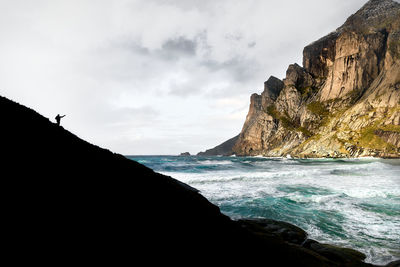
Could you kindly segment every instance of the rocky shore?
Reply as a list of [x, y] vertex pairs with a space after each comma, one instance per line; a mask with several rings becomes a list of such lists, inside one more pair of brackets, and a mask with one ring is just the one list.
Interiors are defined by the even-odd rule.
[[[363, 253], [349, 248], [344, 248], [326, 244], [322, 244], [314, 240], [307, 238], [307, 233], [303, 230], [291, 224], [284, 222], [266, 219], [256, 219], [252, 220], [239, 220], [238, 222], [243, 227], [259, 235], [263, 235], [278, 238], [290, 244], [297, 245], [302, 247], [328, 259], [340, 266], [344, 266], [361, 264], [362, 267], [362, 262], [366, 257]], [[400, 265], [400, 261], [391, 263], [392, 265], [396, 264]]]
[[2, 240], [7, 246], [6, 252], [17, 263], [64, 264], [86, 263], [91, 264], [134, 264], [142, 261], [148, 264], [169, 263], [190, 265], [194, 262], [199, 263], [243, 264], [250, 266], [261, 264], [271, 266], [374, 266], [363, 262], [365, 255], [353, 250], [331, 246], [307, 239], [306, 233], [297, 227], [287, 223], [268, 220], [246, 220], [234, 221], [219, 212], [219, 208], [212, 204], [195, 189], [170, 177], [159, 174], [136, 162], [86, 142], [32, 110], [0, 96], [1, 149], [1, 164], [5, 207], [2, 214], [5, 233]]

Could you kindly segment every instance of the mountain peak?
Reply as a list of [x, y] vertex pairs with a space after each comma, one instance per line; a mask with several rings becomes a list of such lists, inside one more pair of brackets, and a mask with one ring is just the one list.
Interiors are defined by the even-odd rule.
[[370, 0], [360, 9], [354, 14], [349, 17], [343, 26], [338, 29], [352, 28], [350, 29], [375, 28], [379, 28], [385, 26], [393, 20], [400, 18], [400, 3], [396, 2], [392, 0]]
[[376, 17], [382, 15], [382, 14], [391, 13], [392, 10], [397, 10], [400, 8], [400, 4], [392, 0], [370, 0], [355, 14], [367, 16], [367, 18]]
[[360, 10], [368, 8], [379, 8], [381, 7], [386, 8], [390, 7], [389, 8], [395, 5], [399, 5], [400, 4], [395, 1], [391, 0], [369, 0]]

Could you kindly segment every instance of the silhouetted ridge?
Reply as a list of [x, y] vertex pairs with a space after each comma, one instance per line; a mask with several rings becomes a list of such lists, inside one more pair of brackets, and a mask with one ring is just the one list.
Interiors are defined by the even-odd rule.
[[[275, 266], [370, 266], [362, 262], [363, 254], [352, 250], [323, 245], [308, 239], [304, 231], [290, 224], [268, 220], [255, 220], [233, 221], [220, 213], [219, 208], [209, 202], [195, 189], [172, 178], [154, 172], [147, 167], [84, 141], [30, 109], [0, 96], [1, 149], [1, 167], [5, 205], [2, 215], [4, 232], [3, 243], [7, 245], [6, 254], [11, 256], [16, 263], [24, 262], [45, 264], [68, 263], [110, 264], [114, 265], [133, 264], [145, 261], [147, 265], [158, 262], [191, 265], [191, 262], [202, 263], [244, 264], [251, 266], [257, 263]], [[308, 247], [301, 247], [304, 242]]]

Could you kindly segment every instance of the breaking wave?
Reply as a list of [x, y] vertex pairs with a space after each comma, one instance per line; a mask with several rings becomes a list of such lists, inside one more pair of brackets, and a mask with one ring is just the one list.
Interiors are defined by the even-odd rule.
[[370, 158], [360, 159], [298, 159], [251, 157], [196, 157], [147, 156], [131, 158], [159, 172], [171, 176], [196, 188], [213, 203], [219, 206], [222, 212], [233, 218], [268, 218], [285, 221], [297, 225], [308, 232], [310, 238], [323, 242], [350, 247], [361, 251], [367, 255], [366, 261], [377, 264], [384, 264], [400, 258], [399, 242], [400, 238], [400, 160], [387, 160]]

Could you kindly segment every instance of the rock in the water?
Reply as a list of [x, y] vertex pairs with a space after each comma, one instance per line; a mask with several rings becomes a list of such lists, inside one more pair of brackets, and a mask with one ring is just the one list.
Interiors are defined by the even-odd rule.
[[181, 155], [179, 156], [190, 156], [192, 155], [188, 152], [184, 152], [179, 154]]

